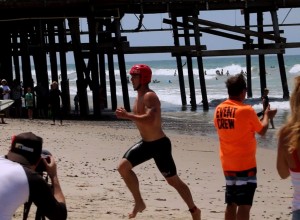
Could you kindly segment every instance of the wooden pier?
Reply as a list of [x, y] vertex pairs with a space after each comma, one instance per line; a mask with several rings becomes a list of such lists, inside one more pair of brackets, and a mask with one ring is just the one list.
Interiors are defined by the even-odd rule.
[[[101, 118], [100, 88], [104, 93], [107, 101], [103, 105], [108, 106], [108, 101], [113, 111], [117, 106], [116, 84], [114, 71], [116, 62], [120, 71], [124, 107], [130, 112], [125, 56], [129, 54], [169, 53], [176, 59], [182, 105], [187, 106], [182, 63], [184, 57], [187, 62], [188, 76], [190, 91], [190, 102], [192, 109], [197, 109], [197, 104], [192, 60], [196, 59], [199, 72], [199, 80], [204, 111], [209, 109], [204, 74], [203, 57], [214, 56], [245, 56], [247, 69], [248, 97], [252, 97], [251, 66], [251, 55], [259, 55], [259, 66], [261, 93], [267, 86], [265, 64], [265, 55], [272, 54], [277, 55], [282, 85], [283, 98], [289, 98], [289, 92], [284, 64], [284, 55], [287, 48], [300, 48], [300, 42], [290, 42], [280, 29], [277, 16], [278, 10], [284, 8], [300, 8], [300, 1], [296, 0], [113, 0], [109, 1], [99, 0], [22, 0], [0, 1], [0, 26], [1, 30], [0, 41], [0, 78], [5, 78], [10, 83], [16, 78], [19, 82], [22, 78], [24, 88], [33, 86], [33, 80], [49, 91], [49, 81], [59, 81], [63, 96], [63, 104], [65, 113], [70, 114], [71, 110], [66, 52], [73, 52], [77, 76], [77, 88], [79, 95], [80, 115], [84, 117], [90, 114], [87, 91], [88, 86], [92, 91], [92, 110], [94, 118]], [[161, 22], [170, 25], [173, 33], [174, 46], [147, 46], [133, 47], [124, 34], [126, 30], [121, 29], [121, 22], [123, 17], [128, 14], [139, 14], [139, 25], [133, 32], [141, 32], [144, 14], [168, 13], [169, 17]], [[244, 15], [244, 26], [232, 26], [201, 19], [201, 11], [221, 11], [223, 10], [242, 10]], [[227, 38], [244, 43], [241, 49], [222, 50], [207, 50], [207, 45], [201, 45], [201, 39], [202, 33], [208, 33], [223, 38]], [[264, 13], [271, 13], [273, 31], [265, 31]], [[88, 20], [88, 33], [81, 32], [80, 21], [81, 17]], [[107, 99], [106, 70], [109, 74], [110, 90], [110, 100]], [[250, 14], [257, 14], [257, 24], [250, 24]], [[81, 42], [82, 35], [88, 35], [89, 43]], [[48, 77], [48, 65], [51, 66], [51, 78]], [[32, 65], [36, 74], [36, 80], [32, 76]], [[293, 28], [299, 28], [299, 24], [295, 24]], [[57, 76], [59, 71], [62, 77]], [[267, 39], [270, 43], [265, 43]]]

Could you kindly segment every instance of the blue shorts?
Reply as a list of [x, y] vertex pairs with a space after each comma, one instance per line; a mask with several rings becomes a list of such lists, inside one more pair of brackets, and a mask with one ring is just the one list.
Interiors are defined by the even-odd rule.
[[230, 204], [234, 203], [238, 205], [248, 205], [252, 206], [254, 197], [255, 191], [257, 187], [257, 182], [256, 175], [257, 171], [256, 167], [251, 169], [243, 171], [224, 171], [226, 182], [225, 203]]

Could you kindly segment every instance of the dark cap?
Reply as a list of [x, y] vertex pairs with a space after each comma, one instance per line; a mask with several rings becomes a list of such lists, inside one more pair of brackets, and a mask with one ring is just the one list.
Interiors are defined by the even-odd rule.
[[43, 139], [41, 137], [37, 136], [31, 132], [26, 132], [12, 137], [12, 141], [11, 148], [7, 155], [7, 158], [11, 160], [19, 163], [25, 165], [33, 165], [37, 163], [41, 156]]

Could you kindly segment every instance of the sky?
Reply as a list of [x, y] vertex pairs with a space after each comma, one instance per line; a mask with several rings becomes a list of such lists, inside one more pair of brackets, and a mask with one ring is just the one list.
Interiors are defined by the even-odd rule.
[[[131, 46], [141, 46], [146, 45], [153, 46], [174, 45], [173, 39], [171, 31], [165, 31], [163, 32], [147, 32], [132, 34], [126, 34]], [[282, 36], [287, 38], [287, 42], [300, 42], [300, 10], [299, 8], [294, 8], [292, 9], [282, 9], [278, 11], [278, 20], [279, 24], [292, 24], [298, 23], [299, 25], [297, 26], [280, 27], [281, 30], [285, 30]], [[244, 25], [244, 17], [239, 10], [232, 10], [228, 11], [201, 11], [198, 17], [201, 19], [217, 22], [233, 26], [240, 26]], [[208, 50], [231, 49], [242, 49], [242, 43], [221, 37], [203, 33], [203, 35], [200, 39], [202, 45], [206, 45]], [[154, 14], [144, 16], [142, 29], [148, 29], [155, 28], [159, 29], [164, 28], [170, 28], [170, 26], [163, 23], [163, 18], [170, 19], [167, 14]], [[128, 55], [127, 61], [142, 60], [149, 60], [172, 59], [171, 54], [150, 54], [148, 55], [144, 54], [142, 55]], [[128, 30], [135, 29], [138, 24], [138, 20], [135, 15], [128, 15], [122, 19], [122, 25], [123, 29]], [[270, 13], [264, 12], [264, 24], [272, 24], [271, 16]], [[300, 48], [286, 50], [286, 54], [300, 54]], [[257, 25], [256, 14], [251, 14], [250, 19], [250, 25]], [[273, 30], [271, 28], [265, 28], [265, 30]]]
[[[172, 31], [163, 31], [159, 32], [147, 32], [125, 33], [121, 35], [126, 36], [131, 46], [170, 46], [174, 45], [172, 34]], [[279, 27], [285, 33], [280, 35], [287, 38], [287, 42], [300, 42], [300, 9], [298, 8], [291, 9], [282, 9], [278, 10], [278, 20], [279, 24], [299, 24], [298, 26]], [[224, 10], [222, 11], [201, 11], [198, 17], [202, 19], [216, 22], [233, 26], [240, 26], [244, 25], [244, 16], [242, 15], [240, 10]], [[203, 35], [200, 39], [202, 45], [206, 45], [207, 50], [236, 49], [241, 49], [243, 43], [221, 37], [203, 33]], [[164, 18], [170, 19], [168, 14], [146, 14], [144, 16], [142, 30], [157, 29], [167, 29], [171, 27], [163, 22]], [[163, 54], [142, 54], [126, 55], [126, 61], [138, 61], [161, 60], [175, 59], [168, 53]], [[122, 18], [121, 23], [123, 30], [134, 30], [138, 25], [138, 15], [129, 14]], [[272, 24], [271, 16], [269, 12], [264, 12], [264, 25]], [[300, 48], [294, 49], [287, 49], [285, 54], [300, 54]], [[257, 25], [256, 14], [250, 14], [250, 25]], [[87, 29], [87, 21], [81, 21], [81, 26], [82, 30]], [[264, 29], [267, 31], [272, 30], [271, 26]], [[68, 53], [69, 60], [73, 58]], [[271, 43], [266, 40], [265, 43]], [[255, 43], [255, 39], [253, 38]]]

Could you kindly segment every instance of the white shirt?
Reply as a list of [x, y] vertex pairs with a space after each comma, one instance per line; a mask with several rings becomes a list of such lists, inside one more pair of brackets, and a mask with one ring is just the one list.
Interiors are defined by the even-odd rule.
[[9, 86], [7, 85], [2, 85], [4, 95], [3, 96], [4, 101], [6, 99], [10, 99], [10, 93], [9, 92], [11, 91]]
[[27, 177], [25, 172], [23, 168], [20, 164], [16, 163], [4, 158], [5, 157], [0, 157], [0, 215], [0, 220], [11, 220], [14, 214], [18, 207], [26, 202], [29, 198], [29, 187]]

